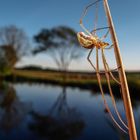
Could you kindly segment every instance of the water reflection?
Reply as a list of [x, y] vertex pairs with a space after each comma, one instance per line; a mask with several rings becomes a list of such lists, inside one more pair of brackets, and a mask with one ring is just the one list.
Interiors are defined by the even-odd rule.
[[[104, 106], [100, 92], [94, 92], [90, 90], [82, 90], [78, 88], [64, 87], [57, 86], [44, 84], [30, 84], [26, 83], [22, 84], [17, 83], [13, 85], [7, 84], [1, 87], [0, 92], [0, 139], [5, 140], [12, 140], [10, 139], [19, 140], [32, 140], [52, 140], [56, 139], [67, 140], [100, 140], [104, 139], [123, 140], [128, 140], [128, 136], [124, 135], [114, 124], [111, 120], [108, 114], [104, 108]], [[140, 138], [140, 103], [138, 99], [134, 101], [135, 105], [134, 107], [134, 111], [138, 133], [138, 137]], [[125, 122], [125, 113], [123, 107], [122, 100], [118, 97], [116, 101], [119, 110]], [[105, 96], [113, 114], [116, 118], [114, 110], [109, 94], [106, 93]]]
[[2, 87], [1, 86], [0, 93], [0, 128], [2, 131], [6, 131], [6, 132], [10, 131], [14, 128], [17, 128], [23, 120], [24, 118], [31, 109], [31, 104], [29, 103], [24, 102], [20, 101], [20, 99], [16, 94], [16, 92], [14, 88], [11, 84], [7, 84]]
[[83, 120], [81, 117], [81, 113], [77, 111], [77, 109], [69, 106], [67, 100], [67, 96], [66, 87], [64, 87], [63, 86], [62, 91], [57, 98], [53, 105], [48, 112], [48, 114], [46, 115], [42, 115], [38, 113], [33, 111], [32, 113], [33, 119], [32, 123], [29, 124], [29, 128], [36, 133], [42, 137], [45, 137], [52, 140], [60, 139], [63, 140], [71, 139], [79, 135], [81, 135], [80, 134], [84, 128], [85, 125]]

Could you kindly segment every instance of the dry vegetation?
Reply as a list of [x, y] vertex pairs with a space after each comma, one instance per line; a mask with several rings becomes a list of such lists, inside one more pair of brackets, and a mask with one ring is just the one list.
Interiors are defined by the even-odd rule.
[[[64, 74], [63, 72], [53, 71], [44, 71], [28, 70], [15, 70], [14, 73], [17, 77], [21, 77], [29, 79], [42, 80], [48, 80], [58, 82], [63, 82], [64, 78]], [[66, 81], [64, 82], [68, 83], [72, 83], [85, 84], [89, 83], [92, 84], [92, 83], [96, 84], [97, 82], [96, 76], [95, 73], [89, 73], [73, 72], [67, 72], [66, 75], [66, 79], [65, 79]], [[135, 85], [139, 87], [140, 87], [140, 73], [127, 73], [127, 75], [128, 83], [131, 84]], [[104, 75], [102, 75], [102, 83], [105, 84], [106, 82]], [[115, 82], [111, 80], [112, 85]]]

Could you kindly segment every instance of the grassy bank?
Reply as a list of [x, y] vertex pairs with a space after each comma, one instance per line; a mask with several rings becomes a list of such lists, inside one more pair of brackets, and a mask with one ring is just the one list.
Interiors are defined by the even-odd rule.
[[[63, 82], [65, 76], [66, 78], [66, 81], [64, 82], [70, 82], [87, 83], [87, 82], [96, 83], [97, 81], [97, 80], [96, 76], [94, 72], [93, 73], [91, 72], [67, 72], [66, 75], [66, 77], [64, 73], [65, 72], [53, 71], [44, 71], [28, 70], [16, 70], [15, 69], [14, 74], [17, 77], [21, 77], [30, 79], [47, 80], [55, 81], [59, 82]], [[135, 84], [140, 85], [140, 73], [138, 72], [134, 73], [136, 72], [128, 72], [126, 73], [128, 81], [129, 82], [133, 82]], [[105, 77], [104, 74], [101, 74], [103, 84], [104, 83], [106, 83]], [[117, 75], [115, 72], [114, 75]], [[113, 83], [112, 79], [111, 82], [112, 83]]]
[[[24, 79], [25, 80], [34, 81], [55, 83], [59, 84], [63, 84], [65, 80], [65, 84], [67, 85], [70, 85], [90, 88], [90, 87], [94, 85], [94, 86], [98, 86], [98, 84], [95, 73], [85, 72], [68, 72], [66, 73], [66, 77], [64, 76], [64, 72], [54, 71], [46, 71], [28, 70], [16, 70], [15, 69], [14, 74], [16, 78], [16, 79], [20, 80]], [[128, 72], [126, 73], [127, 77], [129, 86], [131, 89], [140, 91], [140, 73], [138, 72]], [[102, 79], [102, 82], [103, 86], [107, 86], [106, 80], [104, 74], [101, 75]], [[115, 86], [117, 84], [112, 80], [111, 79], [111, 84]], [[117, 74], [115, 73], [113, 74], [117, 76]]]
[[[28, 82], [48, 84], [58, 85], [63, 86], [77, 87], [81, 89], [88, 89], [92, 92], [95, 93], [100, 92], [99, 86], [97, 80], [96, 75], [95, 73], [85, 72], [68, 72], [66, 73], [66, 77], [64, 77], [64, 72], [54, 71], [48, 70], [43, 71], [37, 70], [15, 70], [12, 76], [7, 77], [7, 80], [9, 80], [13, 82], [21, 83]], [[130, 93], [132, 98], [136, 99], [140, 99], [140, 73], [138, 72], [128, 72], [127, 75], [128, 82]], [[120, 88], [118, 84], [112, 80], [111, 81], [112, 89], [114, 94], [116, 97], [120, 97]], [[104, 74], [101, 75], [102, 79], [102, 83], [103, 89], [105, 93], [108, 93], [108, 87]], [[117, 73], [113, 73], [116, 77], [117, 77]]]
[[[56, 71], [42, 71], [26, 70], [16, 70], [15, 69], [14, 74], [18, 79], [18, 77], [28, 79], [43, 81], [52, 81], [60, 83], [64, 83], [65, 81], [65, 83], [82, 84], [88, 84], [86, 83], [96, 84], [97, 82], [97, 81], [95, 73], [77, 72], [67, 72], [67, 73]], [[102, 82], [103, 84], [106, 83], [104, 76], [102, 74], [103, 78], [102, 76]], [[112, 83], [114, 82], [112, 81], [111, 81]]]

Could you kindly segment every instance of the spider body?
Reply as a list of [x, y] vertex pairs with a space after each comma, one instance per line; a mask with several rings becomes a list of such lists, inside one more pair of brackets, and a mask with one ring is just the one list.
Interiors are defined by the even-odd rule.
[[92, 36], [87, 35], [83, 32], [78, 32], [80, 33], [77, 33], [78, 40], [82, 47], [89, 49], [91, 49], [95, 47], [99, 49], [104, 48], [110, 45], [108, 44], [110, 43], [103, 42], [96, 36], [90, 35]]

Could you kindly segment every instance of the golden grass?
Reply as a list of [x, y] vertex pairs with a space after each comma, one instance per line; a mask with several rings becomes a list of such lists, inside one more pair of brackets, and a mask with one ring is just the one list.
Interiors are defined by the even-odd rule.
[[[14, 75], [26, 78], [34, 79], [45, 80], [49, 80], [54, 81], [63, 82], [64, 78], [64, 73], [55, 71], [43, 71], [27, 70], [15, 70], [14, 73]], [[95, 73], [91, 74], [93, 73], [87, 74], [89, 73], [85, 74], [84, 72], [84, 74], [72, 72], [73, 73], [67, 73], [66, 76], [66, 81], [64, 82], [71, 83], [77, 83], [81, 84], [88, 83], [95, 83], [93, 84], [97, 83], [97, 79]], [[129, 83], [130, 81], [139, 85], [140, 85], [140, 79], [133, 75], [129, 75], [127, 76], [128, 78]], [[104, 75], [100, 76], [102, 77], [102, 83], [104, 84], [106, 83], [106, 79], [105, 79]], [[112, 85], [114, 82], [112, 79], [111, 81]]]

